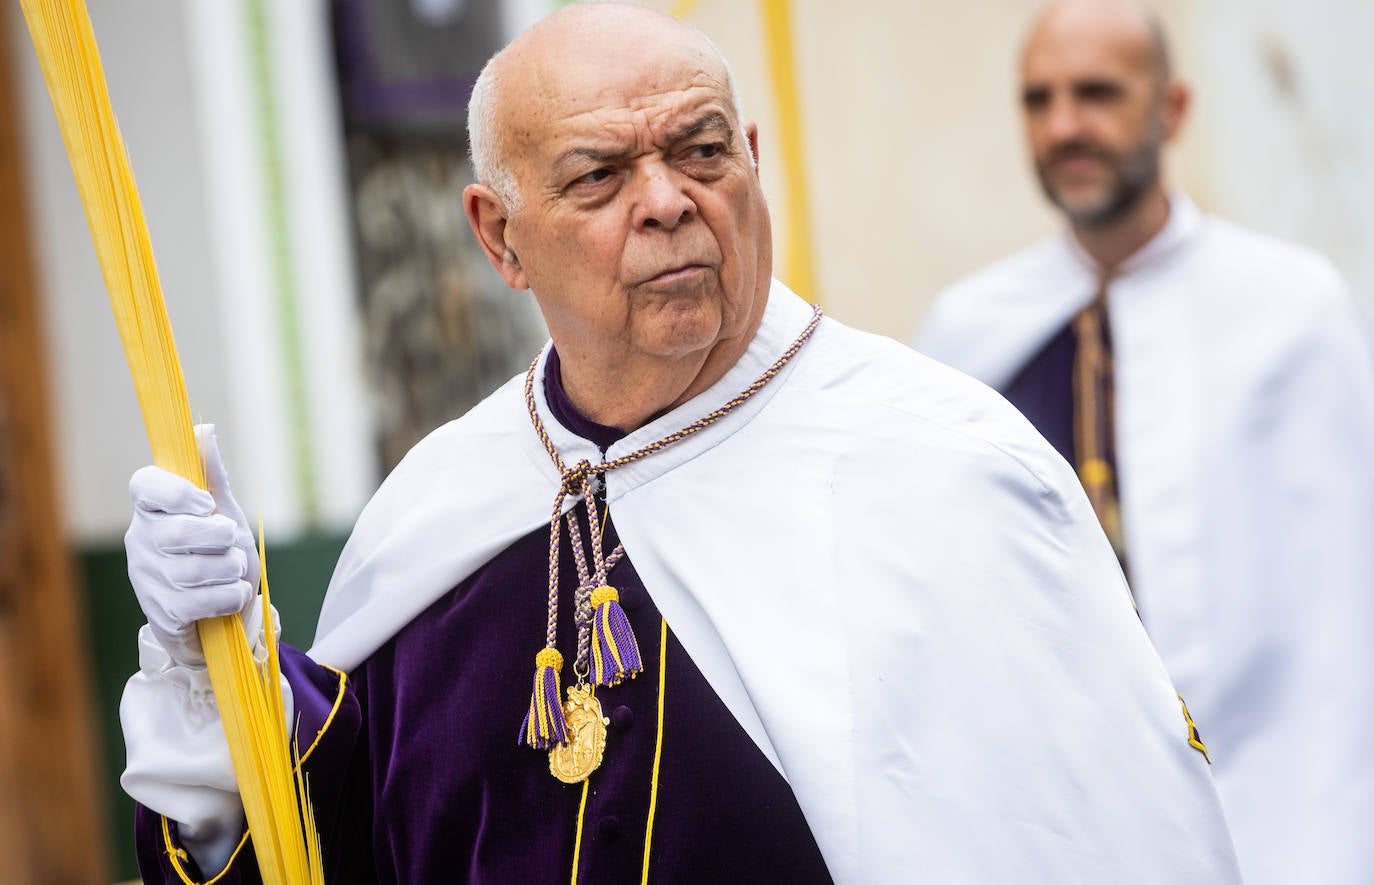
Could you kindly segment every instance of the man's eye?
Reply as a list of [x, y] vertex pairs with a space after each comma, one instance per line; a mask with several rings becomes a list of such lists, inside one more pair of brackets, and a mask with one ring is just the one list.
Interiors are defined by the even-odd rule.
[[689, 158], [694, 159], [711, 159], [719, 155], [723, 152], [723, 146], [719, 143], [709, 143], [696, 146], [689, 151]]
[[1079, 99], [1086, 102], [1101, 103], [1106, 103], [1114, 101], [1123, 96], [1124, 91], [1119, 84], [1107, 81], [1090, 81], [1076, 86], [1075, 93]]
[[1029, 111], [1036, 111], [1041, 110], [1049, 105], [1050, 93], [1048, 89], [1042, 88], [1031, 88], [1024, 91], [1022, 97], [1022, 104], [1025, 109]]
[[596, 184], [608, 179], [613, 173], [608, 167], [602, 167], [586, 174], [577, 179], [573, 184]]

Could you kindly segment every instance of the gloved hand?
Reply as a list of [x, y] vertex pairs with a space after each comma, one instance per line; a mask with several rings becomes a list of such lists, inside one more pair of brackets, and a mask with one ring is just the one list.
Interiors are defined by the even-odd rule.
[[257, 645], [262, 618], [256, 601], [259, 576], [259, 558], [250, 526], [231, 493], [212, 425], [197, 425], [196, 436], [205, 467], [209, 491], [198, 489], [193, 483], [152, 465], [136, 471], [129, 484], [135, 514], [125, 538], [129, 577], [152, 632], [175, 664], [199, 668], [206, 662], [194, 622], [203, 618], [236, 614], [243, 616], [251, 647]]

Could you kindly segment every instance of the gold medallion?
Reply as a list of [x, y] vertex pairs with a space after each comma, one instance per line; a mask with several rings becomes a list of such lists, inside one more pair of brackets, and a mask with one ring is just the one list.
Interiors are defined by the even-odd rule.
[[568, 686], [567, 699], [563, 705], [568, 729], [568, 741], [550, 749], [550, 769], [552, 774], [562, 782], [572, 784], [584, 781], [598, 768], [603, 759], [609, 719], [603, 717], [600, 702], [593, 696], [590, 686]]

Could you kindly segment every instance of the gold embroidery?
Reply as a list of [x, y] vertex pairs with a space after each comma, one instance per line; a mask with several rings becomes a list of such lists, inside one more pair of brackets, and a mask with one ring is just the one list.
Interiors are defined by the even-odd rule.
[[550, 771], [562, 782], [572, 784], [586, 780], [601, 764], [604, 754], [609, 719], [603, 716], [600, 704], [592, 693], [590, 686], [569, 686], [564, 707], [568, 736], [566, 743], [555, 744], [550, 751]]
[[1212, 762], [1208, 749], [1202, 740], [1198, 729], [1188, 710], [1181, 693], [1178, 696], [1188, 728], [1188, 744], [1202, 753], [1209, 766]]

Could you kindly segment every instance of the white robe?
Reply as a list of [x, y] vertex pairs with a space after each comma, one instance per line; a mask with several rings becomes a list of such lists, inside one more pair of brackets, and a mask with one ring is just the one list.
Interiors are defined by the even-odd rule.
[[[896, 344], [825, 320], [805, 348], [763, 391], [716, 425], [608, 477], [608, 499], [622, 543], [658, 608], [708, 681], [792, 787], [834, 878], [840, 882], [1234, 883], [1238, 872], [1207, 764], [1189, 744], [1180, 703], [1130, 606], [1119, 569], [1071, 472], [1015, 411], [983, 387]], [[516, 539], [546, 524], [558, 477], [530, 427], [517, 378], [471, 412], [429, 436], [396, 468], [360, 518], [328, 592], [312, 657], [350, 670], [422, 610]], [[810, 319], [809, 306], [775, 282], [763, 324], [743, 358], [711, 389], [612, 446], [608, 459], [633, 451], [718, 408], [774, 362]], [[555, 421], [536, 384], [537, 408], [566, 462], [601, 454]], [[511, 655], [531, 654], [540, 637], [512, 637]]]
[[[1247, 883], [1374, 883], [1374, 578], [1374, 365], [1361, 320], [1338, 273], [1314, 252], [1204, 216], [1186, 198], [1175, 196], [1166, 228], [1126, 262], [1108, 290], [1116, 383], [1117, 458], [1127, 556], [1143, 622], [1211, 749], [1215, 774]], [[1004, 388], [1023, 365], [1093, 297], [1096, 273], [1091, 260], [1067, 233], [995, 264], [950, 288], [937, 302], [917, 341], [918, 349], [995, 387]]]

